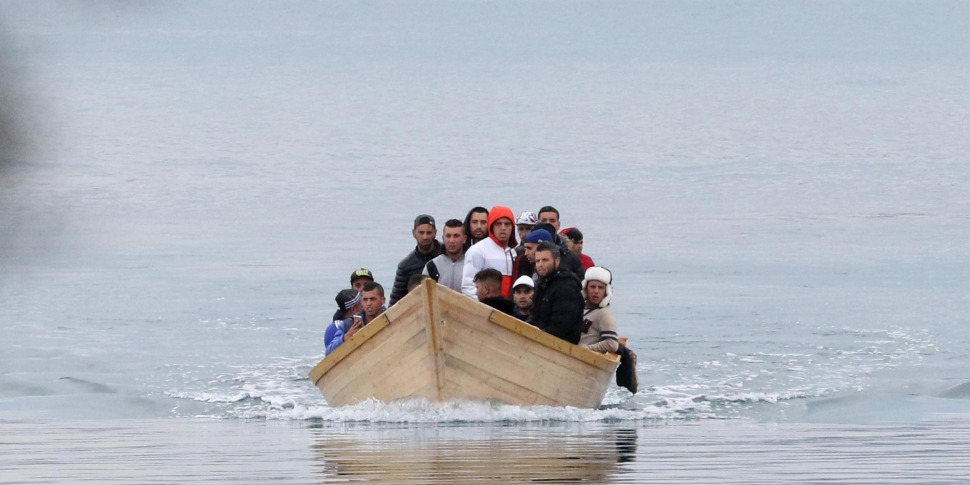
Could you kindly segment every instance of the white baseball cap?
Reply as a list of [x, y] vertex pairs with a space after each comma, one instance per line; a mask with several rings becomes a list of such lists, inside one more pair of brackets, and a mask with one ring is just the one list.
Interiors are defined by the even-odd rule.
[[517, 279], [514, 283], [512, 288], [514, 289], [521, 285], [526, 285], [530, 287], [534, 288], [534, 281], [530, 276], [524, 275]]

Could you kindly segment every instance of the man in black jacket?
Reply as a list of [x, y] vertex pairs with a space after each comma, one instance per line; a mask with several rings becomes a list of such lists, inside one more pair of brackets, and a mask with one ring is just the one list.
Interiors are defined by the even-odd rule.
[[393, 305], [407, 294], [408, 290], [407, 286], [409, 278], [415, 274], [420, 274], [426, 263], [442, 253], [442, 246], [436, 239], [436, 227], [434, 217], [423, 213], [414, 220], [414, 228], [412, 233], [417, 243], [415, 250], [399, 262], [388, 306]]
[[535, 266], [539, 279], [535, 289], [531, 323], [546, 332], [574, 344], [578, 344], [583, 328], [583, 313], [584, 301], [579, 278], [565, 266], [560, 266], [560, 256], [558, 247], [552, 242], [544, 241], [536, 247]]
[[487, 268], [480, 271], [475, 275], [474, 280], [478, 301], [502, 312], [508, 315], [512, 315], [514, 308], [513, 302], [502, 295], [502, 287], [503, 275], [498, 270], [491, 268]]
[[561, 266], [569, 269], [582, 280], [585, 271], [580, 258], [577, 254], [570, 252], [563, 238], [557, 234], [555, 226], [548, 223], [539, 222], [535, 225], [533, 231], [542, 229], [547, 231], [552, 235], [552, 240], [556, 245], [559, 251]]

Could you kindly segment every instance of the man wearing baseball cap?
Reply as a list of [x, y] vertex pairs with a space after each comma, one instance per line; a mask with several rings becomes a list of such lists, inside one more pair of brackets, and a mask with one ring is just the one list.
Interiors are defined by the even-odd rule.
[[534, 282], [530, 276], [521, 276], [513, 283], [513, 292], [512, 299], [514, 304], [513, 313], [514, 317], [527, 323], [531, 315], [531, 311], [533, 306]]
[[442, 253], [442, 245], [436, 240], [437, 230], [434, 218], [427, 214], [421, 214], [415, 218], [412, 234], [417, 244], [414, 250], [399, 262], [390, 298], [389, 305], [393, 305], [407, 294], [407, 285], [411, 275], [420, 274], [425, 265], [429, 261]]
[[353, 289], [362, 292], [364, 287], [367, 283], [376, 281], [371, 271], [365, 268], [359, 268], [352, 273], [350, 277], [350, 282]]

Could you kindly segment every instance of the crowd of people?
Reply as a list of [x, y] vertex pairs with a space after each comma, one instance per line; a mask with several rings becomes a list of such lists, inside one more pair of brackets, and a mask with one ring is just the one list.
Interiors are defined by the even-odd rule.
[[[591, 257], [583, 253], [583, 233], [574, 226], [560, 231], [560, 212], [553, 207], [544, 205], [537, 213], [526, 211], [516, 217], [510, 207], [496, 206], [489, 210], [483, 207], [471, 208], [464, 220], [450, 219], [444, 223], [441, 243], [437, 239], [438, 225], [432, 215], [422, 214], [415, 218], [412, 233], [417, 245], [398, 264], [389, 300], [385, 303], [384, 288], [376, 282], [372, 272], [362, 267], [351, 274], [351, 288], [342, 290], [336, 295], [338, 309], [325, 333], [326, 353], [331, 352], [427, 278], [571, 343], [599, 352], [618, 352], [622, 357], [620, 373], [635, 370], [635, 354], [619, 343], [616, 322], [610, 307], [612, 296], [612, 273], [607, 268], [595, 265]], [[632, 392], [636, 391], [636, 372], [627, 386]]]

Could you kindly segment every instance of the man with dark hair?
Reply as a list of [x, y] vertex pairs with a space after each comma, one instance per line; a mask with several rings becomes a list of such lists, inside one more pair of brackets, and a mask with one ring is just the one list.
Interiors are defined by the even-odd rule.
[[460, 293], [463, 274], [465, 251], [465, 243], [467, 239], [464, 232], [464, 226], [462, 222], [456, 219], [451, 219], [445, 222], [443, 237], [444, 253], [434, 258], [425, 265], [422, 273], [429, 276], [440, 284], [448, 287]]
[[543, 229], [549, 232], [553, 241], [559, 250], [562, 265], [568, 268], [577, 275], [583, 275], [584, 271], [580, 257], [569, 250], [563, 238], [556, 231], [555, 227], [548, 223], [541, 222], [536, 224], [534, 231]]
[[553, 243], [544, 241], [538, 244], [535, 254], [535, 267], [539, 278], [535, 290], [531, 324], [548, 333], [574, 344], [578, 344], [584, 327], [583, 320], [584, 301], [580, 281], [576, 275], [567, 268], [560, 266], [559, 248]]
[[350, 281], [352, 288], [360, 292], [366, 283], [375, 281], [374, 277], [371, 271], [365, 268], [360, 268], [351, 273]]
[[546, 223], [552, 225], [555, 230], [551, 234], [558, 234], [560, 227], [560, 214], [558, 210], [551, 206], [543, 206], [538, 213], [539, 223]]
[[362, 290], [362, 304], [363, 310], [355, 315], [355, 317], [360, 317], [364, 326], [369, 323], [375, 318], [381, 314], [386, 310], [385, 303], [385, 296], [383, 287], [378, 283], [371, 281], [363, 286]]
[[419, 273], [412, 275], [409, 279], [407, 283], [407, 292], [409, 293], [421, 285], [422, 281], [431, 278], [427, 275], [422, 274]]
[[465, 233], [467, 239], [465, 245], [465, 251], [472, 245], [484, 239], [488, 236], [488, 223], [489, 211], [483, 207], [475, 207], [468, 212], [464, 221]]
[[583, 253], [584, 239], [583, 233], [577, 228], [571, 227], [561, 231], [560, 235], [561, 235], [569, 251], [579, 257], [583, 267], [584, 272], [595, 265], [591, 257]]
[[408, 290], [407, 286], [410, 276], [420, 274], [425, 264], [432, 259], [440, 254], [442, 250], [441, 244], [435, 239], [437, 232], [434, 218], [426, 213], [415, 218], [412, 234], [417, 243], [415, 250], [399, 262], [389, 304], [393, 305], [407, 294]]
[[478, 272], [474, 278], [474, 283], [476, 287], [476, 294], [478, 301], [509, 315], [513, 313], [513, 303], [502, 295], [502, 286], [503, 276], [498, 270], [491, 268], [487, 268]]

